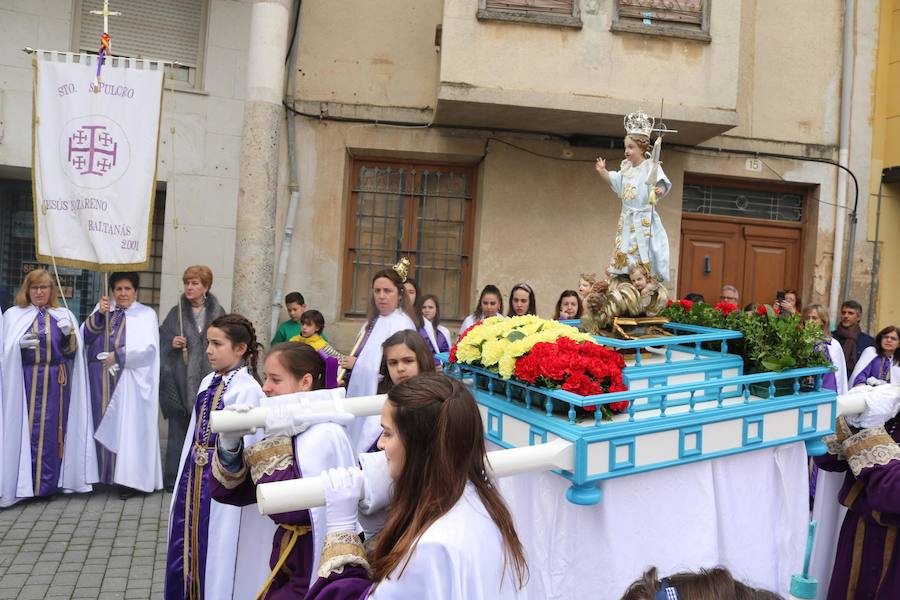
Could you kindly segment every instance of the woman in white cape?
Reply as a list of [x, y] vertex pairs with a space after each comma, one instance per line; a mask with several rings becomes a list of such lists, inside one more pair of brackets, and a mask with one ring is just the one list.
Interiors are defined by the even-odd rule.
[[[146, 493], [163, 488], [158, 424], [159, 404], [159, 352], [158, 321], [155, 310], [137, 301], [139, 278], [136, 272], [115, 272], [110, 275], [109, 282], [116, 304], [110, 307], [109, 296], [104, 296], [82, 327], [85, 342], [90, 384], [100, 477], [102, 483], [124, 485], [123, 498], [131, 495], [135, 490]], [[103, 341], [109, 331], [108, 341]]]
[[392, 388], [384, 405], [381, 419], [384, 430], [378, 445], [385, 453], [388, 473], [393, 482], [393, 493], [387, 521], [371, 553], [367, 555], [356, 533], [363, 474], [359, 470], [333, 469], [321, 475], [325, 485], [327, 534], [315, 585], [306, 596], [306, 600], [423, 599], [511, 600], [520, 597], [527, 571], [524, 553], [507, 506], [486, 473], [482, 418], [473, 397], [460, 382], [437, 373], [418, 375]]
[[[341, 360], [341, 367], [349, 371], [345, 376], [348, 397], [373, 396], [377, 390], [382, 359], [382, 343], [396, 332], [407, 329], [416, 330], [414, 309], [408, 301], [404, 285], [408, 261], [404, 259], [392, 268], [379, 271], [374, 275], [372, 282], [372, 297], [369, 304], [366, 324], [360, 329], [353, 352]], [[348, 428], [348, 435], [357, 455], [372, 450], [380, 434], [380, 425], [376, 416], [355, 420]]]
[[85, 364], [80, 349], [83, 345], [74, 313], [57, 305], [57, 293], [49, 273], [42, 269], [35, 269], [26, 276], [16, 298], [16, 305], [9, 309], [2, 320], [2, 370], [5, 374], [2, 390], [2, 439], [0, 491], [0, 506], [9, 506], [25, 498], [50, 495], [60, 490], [67, 492], [89, 492], [97, 478], [96, 456], [94, 450]]

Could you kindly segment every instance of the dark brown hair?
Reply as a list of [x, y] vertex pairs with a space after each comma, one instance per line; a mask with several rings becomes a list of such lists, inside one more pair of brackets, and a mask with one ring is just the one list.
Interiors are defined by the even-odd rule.
[[499, 304], [498, 315], [502, 315], [503, 311], [503, 298], [498, 287], [492, 284], [487, 284], [482, 290], [480, 294], [474, 310], [473, 309], [472, 314], [478, 321], [485, 317], [481, 308], [482, 299], [487, 295], [494, 295], [498, 298]]
[[294, 377], [299, 380], [309, 373], [312, 378], [312, 389], [317, 390], [325, 388], [325, 362], [320, 353], [306, 343], [298, 342], [286, 342], [275, 345], [270, 351], [268, 357], [276, 356], [280, 364]]
[[32, 269], [25, 277], [15, 299], [15, 304], [20, 307], [24, 308], [31, 304], [30, 289], [31, 285], [38, 283], [45, 279], [49, 283], [51, 290], [47, 306], [54, 308], [58, 308], [58, 291], [49, 272], [43, 269]]
[[509, 304], [507, 316], [512, 317], [517, 316], [514, 311], [513, 302], [514, 293], [518, 290], [525, 291], [528, 295], [528, 307], [524, 314], [529, 315], [536, 315], [537, 313], [535, 294], [532, 287], [525, 283], [520, 283], [513, 286], [509, 296]]
[[504, 569], [511, 564], [520, 589], [527, 578], [527, 566], [522, 545], [516, 532], [510, 512], [496, 488], [485, 475], [487, 471], [482, 419], [476, 401], [462, 383], [438, 373], [429, 373], [416, 376], [394, 387], [388, 394], [388, 401], [399, 438], [405, 450], [405, 460], [400, 474], [394, 483], [394, 491], [386, 522], [374, 552], [372, 564], [374, 581], [380, 582], [397, 569], [400, 577], [420, 538], [428, 528], [455, 506], [469, 483], [473, 485], [486, 511], [500, 531], [505, 549]]
[[[734, 579], [728, 569], [723, 567], [717, 567], [710, 569], [701, 569], [698, 573], [688, 572], [677, 573], [667, 577], [668, 583], [676, 589], [680, 600], [782, 600], [780, 595], [764, 590], [752, 588]], [[651, 567], [637, 580], [629, 586], [621, 600], [653, 600], [656, 593], [661, 590], [662, 586], [658, 576], [656, 567]]]
[[421, 302], [419, 306], [421, 311], [421, 306], [428, 300], [432, 300], [435, 305], [435, 316], [431, 321], [436, 333], [441, 321], [440, 316], [440, 305], [439, 300], [437, 296], [433, 294], [428, 294], [423, 296]]
[[[382, 278], [388, 279], [395, 285], [398, 290], [399, 298], [399, 307], [414, 323], [418, 322], [415, 311], [408, 299], [404, 285], [405, 282], [395, 270], [391, 268], [387, 268], [376, 272], [371, 281], [373, 286], [377, 279]], [[367, 313], [367, 328], [373, 327], [379, 313], [374, 300], [374, 294], [371, 293]]]
[[302, 314], [299, 320], [302, 325], [308, 323], [314, 325], [317, 329], [317, 333], [322, 333], [325, 328], [325, 322], [324, 317], [320, 311], [314, 309], [310, 309], [302, 313]]
[[[877, 355], [884, 359], [886, 355], [882, 349], [881, 344], [883, 337], [889, 333], [894, 333], [900, 338], [900, 329], [895, 326], [891, 325], [882, 329], [877, 335], [875, 339], [875, 347]], [[900, 352], [895, 352], [892, 358], [892, 364], [896, 365], [900, 364]]]
[[299, 292], [294, 291], [288, 293], [285, 297], [285, 305], [295, 303], [302, 306], [306, 304], [303, 295]]
[[416, 356], [420, 374], [426, 372], [435, 372], [435, 366], [434, 357], [425, 339], [416, 331], [407, 329], [396, 332], [386, 339], [382, 344], [382, 357], [380, 371], [380, 380], [377, 391], [378, 394], [388, 393], [394, 386], [387, 367], [386, 349], [404, 344], [413, 351]]
[[243, 343], [248, 346], [242, 358], [250, 374], [259, 382], [260, 380], [258, 366], [259, 354], [262, 347], [257, 338], [254, 325], [245, 317], [236, 313], [231, 313], [220, 316], [208, 326], [222, 330], [227, 338], [235, 345]]
[[559, 320], [561, 312], [561, 304], [563, 300], [568, 297], [572, 297], [576, 300], [577, 308], [575, 318], [581, 318], [583, 308], [581, 298], [577, 292], [573, 290], [565, 290], [560, 296], [556, 305], [554, 315], [550, 318]]

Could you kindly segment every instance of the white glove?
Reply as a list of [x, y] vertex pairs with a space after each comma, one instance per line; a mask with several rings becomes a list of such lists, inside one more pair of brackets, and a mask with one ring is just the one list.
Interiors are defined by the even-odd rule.
[[70, 336], [72, 329], [72, 325], [68, 318], [63, 317], [57, 321], [57, 325], [61, 333], [65, 336]]
[[363, 480], [362, 470], [355, 468], [347, 469], [342, 467], [323, 471], [320, 476], [325, 492], [327, 533], [357, 531], [358, 513], [358, 504], [362, 494]]
[[[225, 450], [231, 452], [235, 452], [240, 448], [245, 432], [219, 432], [217, 440], [217, 444]], [[254, 406], [247, 404], [239, 404], [235, 404], [226, 406], [221, 410], [242, 413], [249, 412]], [[255, 429], [248, 433], [255, 433]]]
[[880, 379], [871, 376], [869, 377], [868, 377], [866, 381], [867, 385], [873, 386], [877, 386], [884, 385], [886, 382]]
[[120, 368], [118, 364], [116, 363], [107, 369], [108, 374], [112, 377], [116, 377], [117, 374]]
[[20, 348], [25, 349], [36, 349], [40, 344], [40, 340], [33, 332], [29, 332], [24, 335], [19, 341]]
[[351, 413], [344, 412], [326, 413], [318, 413], [300, 410], [294, 405], [278, 405], [269, 407], [266, 417], [266, 436], [285, 435], [292, 437], [304, 432], [311, 426], [318, 423], [332, 422], [344, 426], [348, 425], [355, 419]]

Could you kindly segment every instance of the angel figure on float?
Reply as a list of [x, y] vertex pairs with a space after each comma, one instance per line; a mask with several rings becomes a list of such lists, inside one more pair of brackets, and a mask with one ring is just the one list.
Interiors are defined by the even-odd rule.
[[[654, 118], [639, 110], [624, 117], [626, 135], [624, 139], [625, 157], [618, 171], [607, 171], [605, 159], [597, 157], [596, 170], [622, 202], [622, 208], [617, 226], [614, 252], [606, 271], [611, 277], [620, 276], [627, 277], [636, 266], [644, 265], [652, 279], [662, 284], [669, 282], [669, 246], [667, 234], [655, 209], [656, 203], [670, 191], [671, 183], [660, 166], [659, 155], [662, 133], [667, 130], [663, 127], [654, 130]], [[657, 131], [658, 135], [651, 154], [650, 136], [653, 131]]]

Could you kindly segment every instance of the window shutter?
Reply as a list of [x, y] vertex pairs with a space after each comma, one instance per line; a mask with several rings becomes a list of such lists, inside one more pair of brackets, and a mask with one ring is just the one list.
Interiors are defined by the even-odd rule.
[[490, 10], [513, 11], [522, 12], [565, 15], [569, 16], [573, 15], [575, 6], [575, 0], [485, 0], [485, 9]]
[[[156, 0], [149, 2], [142, 0], [120, 0], [110, 4], [110, 9], [124, 14], [109, 18], [109, 30], [113, 56], [124, 56], [175, 61], [192, 68], [198, 67], [200, 56], [200, 39], [202, 28], [203, 0]], [[89, 12], [102, 9], [103, 0], [82, 0], [79, 51], [97, 52], [103, 25], [102, 17]]]
[[618, 0], [619, 17], [641, 20], [648, 18], [654, 21], [658, 21], [684, 25], [703, 26], [703, 0]]

